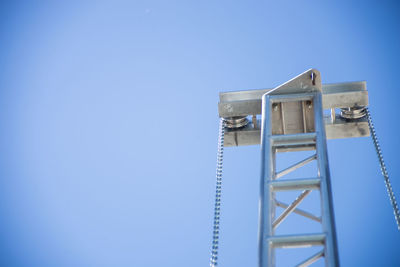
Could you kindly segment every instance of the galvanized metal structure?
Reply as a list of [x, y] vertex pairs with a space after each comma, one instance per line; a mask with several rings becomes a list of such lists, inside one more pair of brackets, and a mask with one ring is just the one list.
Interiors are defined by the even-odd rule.
[[[368, 121], [365, 115], [365, 108], [368, 104], [368, 95], [366, 89], [365, 82], [357, 82], [322, 85], [320, 73], [316, 69], [311, 69], [274, 89], [256, 90], [220, 93], [219, 114], [226, 121], [224, 146], [235, 146], [261, 144], [262, 153], [259, 236], [259, 267], [275, 266], [275, 248], [295, 248], [309, 246], [321, 246], [321, 251], [313, 255], [309, 255], [297, 266], [308, 266], [320, 258], [325, 257], [325, 266], [339, 266], [330, 180], [327, 152], [326, 139], [330, 139], [366, 136], [370, 135]], [[278, 227], [291, 213], [296, 213], [309, 219], [322, 223], [319, 232], [280, 236], [275, 234]], [[280, 152], [298, 151], [315, 150], [313, 155], [281, 171], [276, 170], [276, 154]], [[309, 195], [312, 190], [320, 191], [321, 215], [315, 215], [303, 210], [298, 209], [298, 205]], [[300, 177], [296, 179], [282, 179], [281, 177], [313, 161], [317, 162], [318, 172], [309, 177]], [[276, 199], [276, 192], [283, 191], [301, 191], [300, 195], [289, 204], [284, 203]], [[280, 215], [276, 216], [276, 206], [284, 209]], [[324, 117], [324, 109], [330, 112], [328, 116]], [[336, 109], [342, 110], [342, 114], [336, 114]], [[247, 120], [248, 115], [253, 117], [251, 122]], [[261, 120], [255, 116], [262, 114]], [[219, 205], [218, 207], [218, 224], [219, 222]]]
[[[335, 112], [335, 109], [348, 109], [356, 107], [364, 107], [368, 106], [368, 93], [366, 89], [366, 82], [356, 82], [325, 84], [321, 84], [322, 102], [322, 109], [330, 111], [330, 117], [323, 117], [325, 126], [327, 139], [332, 139], [358, 137], [369, 136], [369, 132], [368, 121], [366, 117], [353, 120], [347, 120]], [[261, 115], [262, 111], [262, 96], [277, 89], [261, 89], [259, 90], [253, 90], [229, 92], [224, 92], [220, 93], [220, 101], [218, 105], [220, 118], [226, 118]], [[235, 146], [252, 145], [260, 144], [261, 128], [260, 129], [261, 121], [258, 119], [254, 119], [245, 126], [241, 128], [227, 129], [225, 136], [225, 147]], [[314, 71], [320, 73], [316, 70], [309, 70], [288, 82], [292, 82], [300, 77], [311, 75], [310, 72]], [[321, 80], [317, 73], [316, 82]], [[298, 84], [299, 88], [301, 88], [301, 84]]]
[[[318, 245], [324, 247], [321, 251], [302, 262], [299, 266], [306, 266], [325, 255], [326, 266], [338, 266], [338, 258], [330, 182], [330, 179], [322, 105], [322, 93], [320, 79], [315, 78], [320, 75], [315, 70], [311, 70], [289, 82], [263, 95], [262, 102], [262, 114], [261, 143], [262, 151], [260, 219], [259, 230], [259, 266], [275, 266], [274, 248], [293, 248]], [[311, 234], [303, 234], [279, 236], [274, 233], [276, 229], [297, 207], [312, 190], [320, 190], [321, 211], [320, 222], [322, 226], [322, 231]], [[316, 150], [315, 154], [279, 172], [276, 169], [276, 153], [280, 151], [307, 150]], [[318, 165], [318, 173], [313, 174], [313, 178], [304, 178], [284, 180], [280, 180], [281, 177], [298, 168], [312, 161], [317, 159]], [[276, 202], [275, 193], [279, 191], [291, 191], [289, 190], [302, 191], [300, 195], [290, 204], [285, 206], [284, 210], [276, 219]]]

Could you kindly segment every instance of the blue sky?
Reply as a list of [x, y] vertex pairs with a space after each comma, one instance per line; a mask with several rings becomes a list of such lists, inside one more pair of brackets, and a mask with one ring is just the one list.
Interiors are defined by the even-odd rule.
[[[395, 1], [317, 1], [128, 1], [75, 1], [55, 2], [3, 1], [0, 5], [0, 147], [0, 262], [2, 266], [208, 266], [210, 251], [215, 179], [215, 166], [218, 120], [218, 92], [273, 87], [312, 67], [320, 71], [324, 83], [366, 80], [370, 98], [370, 107], [396, 195], [400, 199], [400, 170], [396, 154], [400, 148], [398, 133], [398, 63], [400, 59], [400, 8]], [[329, 141], [328, 145], [341, 266], [400, 266], [400, 233], [396, 227], [371, 140], [367, 138]], [[260, 148], [253, 146], [225, 149], [220, 258], [220, 266], [256, 266]]]

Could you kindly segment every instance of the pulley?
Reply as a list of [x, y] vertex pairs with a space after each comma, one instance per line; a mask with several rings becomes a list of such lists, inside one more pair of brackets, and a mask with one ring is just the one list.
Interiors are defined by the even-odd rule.
[[246, 126], [249, 122], [249, 121], [246, 116], [237, 116], [235, 117], [231, 117], [225, 118], [225, 126], [230, 129], [235, 129], [240, 128]]
[[366, 108], [364, 107], [350, 107], [348, 108], [341, 108], [341, 112], [340, 115], [342, 118], [349, 119], [358, 119], [364, 117], [366, 114]]

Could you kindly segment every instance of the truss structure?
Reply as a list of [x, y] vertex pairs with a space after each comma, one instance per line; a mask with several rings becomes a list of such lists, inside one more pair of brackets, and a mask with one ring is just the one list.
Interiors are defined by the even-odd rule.
[[[261, 183], [261, 196], [259, 234], [259, 266], [275, 266], [275, 259], [274, 252], [275, 248], [295, 248], [311, 246], [323, 246], [322, 250], [301, 262], [298, 266], [307, 266], [325, 255], [326, 266], [338, 266], [338, 258], [330, 182], [325, 132], [322, 117], [322, 100], [320, 91], [315, 93], [275, 95], [264, 95], [263, 100], [263, 115], [261, 133], [262, 160]], [[322, 232], [280, 236], [275, 234], [277, 228], [293, 212], [297, 213], [322, 224]], [[281, 151], [297, 151], [315, 149], [315, 154], [279, 172], [276, 169], [276, 152]], [[320, 190], [321, 216], [317, 216], [302, 210], [297, 209], [298, 205], [310, 194], [312, 190]], [[289, 179], [281, 180], [282, 177], [314, 160], [317, 161], [318, 171], [313, 178], [302, 177], [297, 179]], [[276, 192], [285, 191], [299, 191], [303, 192], [289, 205], [276, 200]], [[297, 108], [303, 120], [292, 122], [290, 116], [298, 115]], [[276, 216], [276, 206], [284, 208], [282, 213]], [[294, 110], [297, 114], [291, 114]]]
[[[358, 112], [362, 112], [364, 107], [368, 106], [368, 95], [365, 82], [354, 82], [322, 85], [319, 71], [311, 69], [273, 89], [252, 90], [220, 93], [219, 114], [228, 123], [225, 129], [225, 146], [235, 146], [261, 144], [262, 149], [259, 218], [259, 267], [271, 267], [277, 265], [276, 249], [285, 248], [292, 249], [313, 246], [320, 246], [322, 250], [312, 255], [305, 255], [303, 261], [296, 266], [307, 266], [324, 257], [325, 266], [334, 267], [339, 265], [330, 179], [326, 140], [331, 139], [370, 136], [370, 132], [366, 116], [358, 116]], [[293, 213], [300, 215], [311, 221], [317, 222], [321, 225], [315, 232], [295, 233], [284, 235], [276, 234], [279, 227]], [[277, 170], [276, 157], [279, 152], [306, 151], [314, 151], [312, 155], [280, 171]], [[299, 208], [300, 203], [314, 190], [319, 192], [320, 210], [321, 214], [317, 215]], [[285, 179], [285, 176], [311, 162], [316, 162], [318, 172], [308, 177], [302, 177]], [[285, 203], [277, 199], [277, 192], [299, 191], [299, 195], [290, 203]], [[347, 112], [352, 116], [350, 120], [342, 114]], [[277, 215], [278, 207], [284, 210]], [[247, 121], [247, 116], [252, 116], [252, 121]], [[341, 115], [335, 113], [338, 109], [342, 111]], [[257, 119], [257, 114], [261, 114], [261, 120]], [[324, 115], [324, 110], [329, 110], [328, 114]]]

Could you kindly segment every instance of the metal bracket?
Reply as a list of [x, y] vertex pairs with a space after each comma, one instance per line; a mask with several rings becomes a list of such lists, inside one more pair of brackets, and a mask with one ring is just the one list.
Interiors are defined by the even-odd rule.
[[[220, 101], [218, 105], [219, 113], [219, 117], [226, 118], [244, 116], [251, 116], [254, 118], [245, 127], [234, 129], [227, 129], [225, 136], [225, 146], [232, 146], [253, 145], [260, 144], [260, 128], [261, 122], [253, 117], [262, 113], [261, 103], [262, 95], [266, 94], [271, 95], [282, 95], [318, 91], [322, 91], [322, 105], [324, 110], [331, 110], [324, 117], [327, 139], [332, 139], [358, 137], [364, 137], [370, 135], [367, 119], [364, 117], [356, 119], [346, 119], [335, 113], [335, 109], [355, 108], [368, 106], [368, 93], [366, 89], [366, 81], [329, 84], [321, 84], [321, 77], [320, 72], [314, 69], [310, 69], [291, 80], [273, 89], [248, 90], [244, 91], [228, 92], [224, 92], [220, 93]], [[308, 127], [312, 124], [312, 116], [307, 116], [307, 104], [313, 104], [305, 101], [297, 104], [288, 104], [292, 106], [285, 109], [290, 112], [286, 116], [280, 112], [277, 112], [278, 119], [285, 121], [285, 117], [290, 119], [294, 116], [303, 116], [302, 120], [293, 120], [301, 123], [294, 127], [302, 127], [304, 132], [310, 132], [314, 130]], [[278, 111], [283, 108], [281, 103], [276, 106]], [[281, 126], [285, 125], [282, 121]]]

